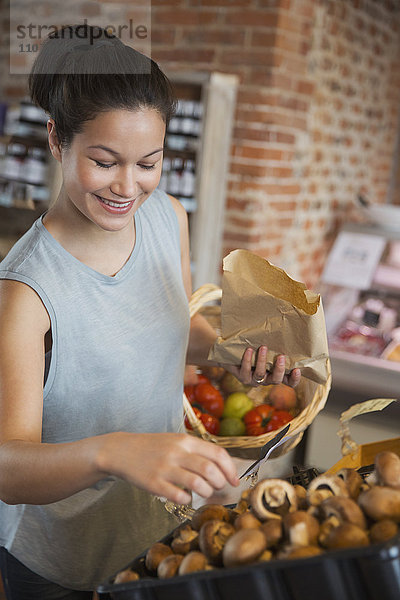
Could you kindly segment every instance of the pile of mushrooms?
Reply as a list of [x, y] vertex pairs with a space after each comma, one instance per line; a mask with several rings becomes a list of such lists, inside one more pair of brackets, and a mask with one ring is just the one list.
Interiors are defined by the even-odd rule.
[[[293, 485], [282, 479], [263, 479], [254, 488], [245, 491], [235, 508], [231, 509], [219, 504], [202, 505], [194, 514], [190, 523], [184, 523], [173, 532], [170, 544], [156, 543], [147, 551], [145, 558], [146, 576], [156, 576], [163, 579], [198, 571], [237, 566], [276, 559], [287, 559], [314, 556], [335, 549], [359, 547], [388, 540], [398, 534], [400, 519], [400, 456], [386, 450], [375, 457], [374, 470], [364, 481], [358, 472], [352, 469], [343, 469], [334, 475], [322, 474], [311, 481], [307, 489], [299, 485]], [[119, 583], [139, 579], [140, 574], [130, 569], [119, 572], [113, 583]]]

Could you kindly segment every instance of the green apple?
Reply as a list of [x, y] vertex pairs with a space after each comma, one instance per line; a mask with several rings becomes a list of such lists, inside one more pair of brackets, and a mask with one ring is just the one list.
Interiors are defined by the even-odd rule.
[[232, 417], [240, 419], [250, 410], [254, 407], [253, 402], [248, 395], [243, 392], [234, 392], [227, 397], [225, 401], [224, 409], [222, 417]]
[[220, 423], [220, 427], [219, 436], [240, 436], [244, 434], [246, 428], [244, 422], [240, 418], [232, 417], [227, 417], [222, 419]]

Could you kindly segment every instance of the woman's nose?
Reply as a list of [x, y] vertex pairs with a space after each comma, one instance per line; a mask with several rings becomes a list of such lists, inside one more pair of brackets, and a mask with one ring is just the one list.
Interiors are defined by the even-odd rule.
[[110, 187], [111, 192], [116, 195], [125, 199], [133, 199], [136, 194], [137, 184], [133, 167], [127, 167], [119, 170], [116, 177], [113, 181]]

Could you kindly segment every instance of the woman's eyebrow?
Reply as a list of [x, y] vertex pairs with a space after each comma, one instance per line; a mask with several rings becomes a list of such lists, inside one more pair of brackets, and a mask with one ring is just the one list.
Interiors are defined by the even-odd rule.
[[[100, 145], [97, 145], [89, 146], [88, 149], [101, 149], [110, 153], [118, 157], [121, 155], [116, 151], [108, 147], [98, 144]], [[152, 156], [152, 155], [164, 150], [164, 148], [159, 148], [142, 157], [145, 158]]]

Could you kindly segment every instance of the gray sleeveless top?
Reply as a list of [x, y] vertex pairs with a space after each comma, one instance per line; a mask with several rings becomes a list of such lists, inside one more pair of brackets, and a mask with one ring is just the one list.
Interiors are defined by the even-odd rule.
[[[48, 232], [40, 217], [0, 264], [0, 278], [20, 281], [34, 289], [40, 297], [50, 316], [53, 342], [49, 366], [43, 394], [43, 420], [42, 441], [46, 443], [68, 442], [113, 431], [148, 432], [178, 432], [182, 423], [182, 386], [189, 327], [189, 311], [181, 274], [179, 226], [172, 204], [166, 194], [156, 189], [135, 214], [136, 244], [128, 261], [114, 277], [103, 275], [80, 262], [64, 249]], [[43, 577], [68, 588], [89, 591], [177, 525], [160, 501], [144, 491], [115, 477], [109, 477], [64, 500], [43, 506], [31, 505], [10, 506], [0, 502], [0, 544], [29, 568]]]

